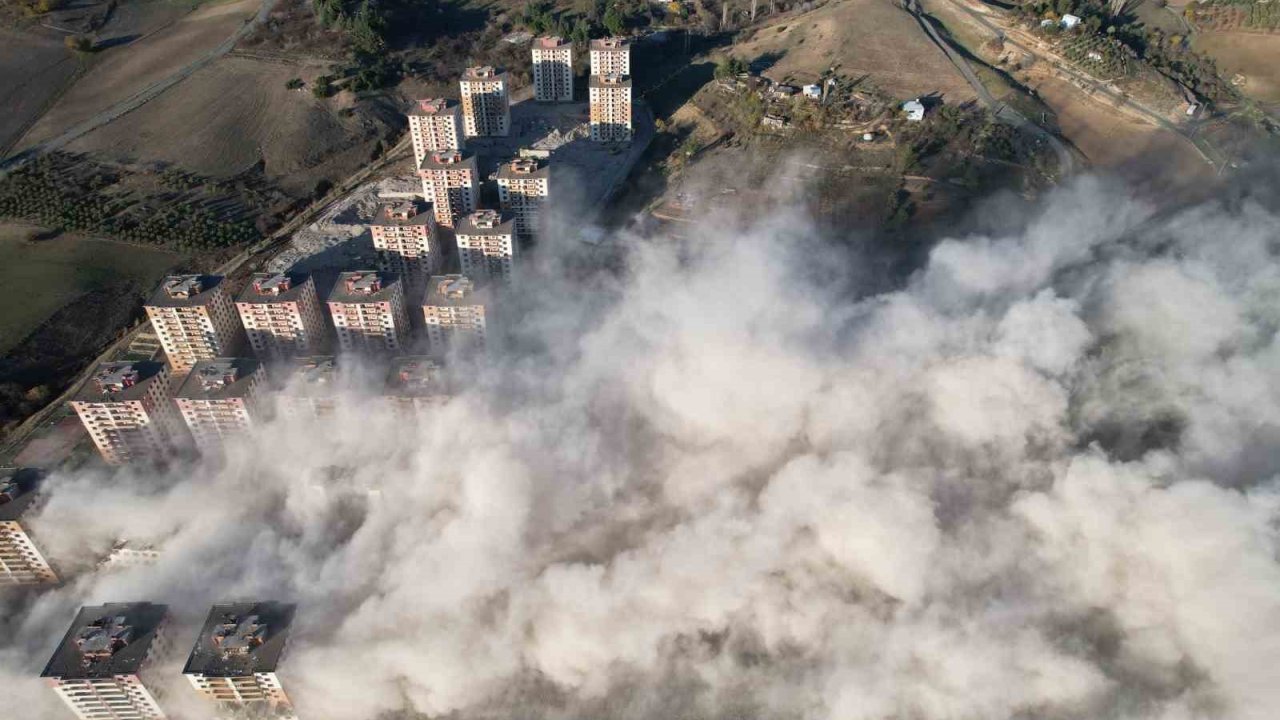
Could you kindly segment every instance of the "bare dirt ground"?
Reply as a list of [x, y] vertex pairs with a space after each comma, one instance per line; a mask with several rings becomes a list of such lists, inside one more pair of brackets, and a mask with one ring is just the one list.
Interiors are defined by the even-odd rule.
[[856, 78], [865, 75], [881, 89], [898, 97], [907, 98], [936, 93], [945, 101], [955, 103], [975, 99], [974, 92], [940, 49], [932, 44], [909, 14], [891, 0], [839, 0], [807, 13], [783, 19], [760, 28], [752, 39], [736, 46], [735, 55], [749, 61], [766, 56], [777, 56], [777, 60], [764, 74], [778, 81], [811, 82], [831, 66], [842, 74]]
[[0, 109], [0, 156], [6, 155], [9, 147], [73, 79], [80, 63], [57, 37], [22, 32], [6, 28], [0, 30]]
[[174, 70], [198, 58], [223, 42], [247, 19], [252, 16], [261, 3], [256, 0], [236, 0], [229, 3], [213, 4], [200, 8], [171, 25], [123, 46], [107, 50], [104, 55], [31, 129], [18, 143], [21, 149], [55, 136], [166, 76]]
[[1195, 35], [1194, 49], [1212, 56], [1216, 61], [1223, 76], [1230, 80], [1239, 74], [1244, 82], [1238, 86], [1245, 95], [1265, 103], [1280, 103], [1280, 36], [1271, 34], [1214, 31]]

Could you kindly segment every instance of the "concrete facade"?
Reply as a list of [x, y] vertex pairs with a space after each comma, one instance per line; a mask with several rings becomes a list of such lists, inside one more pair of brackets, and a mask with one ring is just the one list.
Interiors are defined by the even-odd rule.
[[32, 507], [36, 498], [38, 484], [42, 477], [41, 473], [34, 469], [0, 468], [0, 586], [15, 585], [37, 585], [58, 583], [57, 575], [38, 549], [23, 524], [23, 514]]
[[455, 233], [462, 275], [479, 280], [489, 279], [506, 280], [510, 279], [518, 250], [514, 218], [511, 214], [492, 210], [479, 210], [462, 219]]
[[400, 276], [409, 288], [423, 288], [430, 276], [437, 272], [441, 263], [441, 257], [436, 220], [428, 209], [412, 201], [382, 204], [378, 207], [370, 224], [373, 245], [378, 254], [380, 270]]
[[573, 67], [573, 44], [561, 38], [553, 36], [534, 39], [532, 46], [532, 70], [535, 101], [540, 102], [572, 102], [574, 74]]
[[470, 351], [484, 348], [487, 322], [486, 295], [478, 290], [471, 279], [462, 275], [455, 274], [432, 277], [423, 304], [424, 319], [432, 351], [441, 353], [456, 350]]
[[99, 365], [94, 375], [70, 402], [103, 459], [109, 464], [118, 465], [141, 460], [158, 460], [170, 452], [183, 438], [180, 420], [172, 405], [169, 370], [158, 362], [110, 362]]
[[627, 76], [631, 75], [631, 42], [628, 38], [612, 37], [592, 40], [589, 47], [590, 59], [590, 72], [591, 76], [620, 75]]
[[596, 142], [629, 143], [633, 136], [632, 103], [632, 83], [629, 76], [611, 74], [598, 76], [594, 75], [590, 78], [589, 93], [590, 131], [591, 139]]
[[400, 350], [408, 335], [408, 319], [403, 284], [397, 276], [370, 270], [341, 273], [328, 301], [338, 340], [338, 348], [343, 352], [365, 352], [375, 354], [394, 354]]
[[461, 150], [449, 150], [432, 153], [419, 166], [418, 173], [422, 181], [424, 199], [432, 205], [437, 224], [450, 227], [462, 216], [475, 211], [478, 202], [480, 177], [475, 154]]
[[439, 98], [419, 100], [408, 115], [409, 130], [414, 150], [415, 163], [419, 164], [432, 152], [436, 151], [463, 148], [465, 144], [465, 133], [461, 107], [458, 102], [450, 99]]
[[165, 606], [148, 603], [111, 603], [100, 606], [87, 606], [82, 608], [43, 671], [41, 676], [80, 720], [165, 720], [165, 716], [149, 686], [156, 687], [154, 671], [168, 653], [168, 644], [161, 632], [167, 610]]
[[167, 359], [175, 374], [183, 374], [198, 361], [233, 354], [239, 350], [241, 342], [241, 329], [231, 296], [225, 289], [223, 278], [216, 276], [187, 275], [167, 277], [145, 306], [153, 328], [161, 343]]
[[260, 396], [266, 388], [265, 371], [258, 361], [246, 358], [219, 358], [200, 362], [194, 366], [175, 394], [175, 402], [198, 448], [207, 454], [221, 451], [227, 441], [248, 431], [258, 422], [260, 413]]
[[236, 308], [251, 347], [257, 357], [265, 359], [280, 359], [314, 354], [323, 350], [326, 344], [327, 334], [314, 281], [309, 275], [295, 273], [254, 273], [236, 301]]
[[488, 66], [466, 68], [460, 81], [464, 131], [466, 137], [507, 136], [510, 131], [510, 108], [508, 75], [504, 71]]

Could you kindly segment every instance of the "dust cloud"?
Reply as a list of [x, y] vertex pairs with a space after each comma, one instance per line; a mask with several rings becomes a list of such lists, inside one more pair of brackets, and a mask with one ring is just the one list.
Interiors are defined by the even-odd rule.
[[[1280, 343], [1280, 218], [1261, 205], [1208, 203], [1161, 215], [1114, 184], [1086, 177], [1053, 192], [1013, 232], [942, 239], [911, 278], [894, 291], [867, 293], [855, 283], [859, 253], [817, 237], [799, 212], [758, 219], [712, 218], [675, 239], [620, 233], [613, 242], [628, 249], [622, 274], [585, 271], [600, 248], [562, 239], [543, 244], [512, 289], [499, 351], [444, 405], [408, 425], [381, 408], [366, 377], [353, 375], [338, 414], [321, 422], [269, 423], [213, 461], [151, 475], [130, 470], [54, 475], [33, 529], [55, 563], [87, 570], [59, 589], [5, 600], [0, 670], [8, 716], [51, 720], [68, 716], [36, 676], [79, 604], [146, 599], [171, 605], [168, 710], [184, 718], [206, 713], [178, 673], [209, 604], [249, 598], [294, 601], [300, 606], [280, 675], [303, 720], [428, 716], [500, 718], [804, 718], [808, 720], [1003, 718], [1273, 719], [1280, 704], [1280, 543]], [[121, 537], [164, 548], [156, 565], [111, 571], [83, 567]]]

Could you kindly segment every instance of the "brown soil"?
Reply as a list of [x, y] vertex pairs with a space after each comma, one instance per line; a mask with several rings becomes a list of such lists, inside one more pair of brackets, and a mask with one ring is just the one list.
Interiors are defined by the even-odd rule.
[[911, 16], [890, 0], [838, 0], [808, 13], [785, 18], [760, 28], [752, 39], [737, 46], [733, 54], [749, 61], [772, 55], [781, 56], [764, 74], [774, 79], [809, 83], [832, 66], [844, 76], [856, 78], [867, 75], [872, 83], [896, 97], [907, 98], [936, 93], [948, 102], [957, 103], [974, 99], [976, 95], [939, 48], [933, 45]]
[[1272, 34], [1233, 32], [1209, 32], [1196, 35], [1194, 49], [1207, 54], [1215, 59], [1222, 75], [1229, 80], [1238, 75], [1243, 76], [1244, 84], [1237, 87], [1246, 95], [1263, 102], [1280, 104], [1280, 38]]
[[0, 155], [4, 155], [10, 144], [16, 141], [29, 125], [73, 78], [80, 64], [58, 39], [0, 28], [0, 107], [5, 109], [0, 114]]

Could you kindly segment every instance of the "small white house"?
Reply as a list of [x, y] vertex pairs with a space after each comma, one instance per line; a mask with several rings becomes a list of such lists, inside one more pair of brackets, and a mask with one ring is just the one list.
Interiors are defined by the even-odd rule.
[[1064, 29], [1070, 30], [1080, 24], [1081, 18], [1072, 14], [1064, 14], [1061, 19], [1061, 24]]
[[915, 122], [923, 120], [925, 113], [925, 106], [917, 99], [905, 102], [902, 107], [908, 121]]
[[814, 84], [809, 84], [802, 87], [802, 92], [805, 97], [812, 99], [821, 99], [822, 95], [822, 89], [820, 85]]

